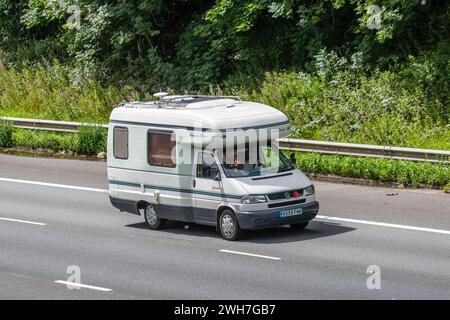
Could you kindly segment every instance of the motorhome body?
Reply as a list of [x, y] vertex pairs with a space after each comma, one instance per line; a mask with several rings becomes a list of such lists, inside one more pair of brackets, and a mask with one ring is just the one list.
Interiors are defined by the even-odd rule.
[[290, 162], [277, 148], [276, 140], [288, 135], [290, 126], [286, 116], [274, 108], [258, 103], [241, 101], [232, 97], [162, 96], [160, 101], [127, 103], [113, 110], [110, 119], [108, 139], [108, 174], [111, 203], [120, 210], [136, 214], [144, 214], [145, 220], [151, 229], [160, 229], [166, 220], [172, 220], [216, 226], [226, 240], [238, 240], [242, 229], [258, 229], [287, 224], [297, 228], [304, 228], [316, 215], [319, 208], [311, 181]]

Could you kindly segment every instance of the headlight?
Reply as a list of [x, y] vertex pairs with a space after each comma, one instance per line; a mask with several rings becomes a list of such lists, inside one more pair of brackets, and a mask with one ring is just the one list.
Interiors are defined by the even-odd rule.
[[306, 189], [305, 187], [305, 196], [310, 196], [314, 194], [315, 192], [314, 186], [312, 184], [310, 187], [309, 185]]
[[246, 195], [241, 197], [241, 202], [245, 204], [258, 203], [263, 203], [268, 201], [264, 195]]

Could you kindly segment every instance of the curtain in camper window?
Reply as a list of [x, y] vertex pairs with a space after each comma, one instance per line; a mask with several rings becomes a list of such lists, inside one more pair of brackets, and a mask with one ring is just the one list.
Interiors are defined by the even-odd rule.
[[148, 131], [148, 163], [153, 166], [158, 166], [175, 168], [176, 164], [176, 158], [175, 148], [176, 144], [175, 137], [173, 133], [158, 132], [154, 132]]

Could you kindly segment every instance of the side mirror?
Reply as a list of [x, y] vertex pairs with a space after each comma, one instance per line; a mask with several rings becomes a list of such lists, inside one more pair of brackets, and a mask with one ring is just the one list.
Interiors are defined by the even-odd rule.
[[293, 151], [290, 155], [290, 161], [295, 165], [297, 161], [295, 155], [295, 154]]
[[214, 177], [214, 181], [221, 181], [222, 179], [221, 178], [221, 174], [220, 173], [216, 173], [218, 174]]

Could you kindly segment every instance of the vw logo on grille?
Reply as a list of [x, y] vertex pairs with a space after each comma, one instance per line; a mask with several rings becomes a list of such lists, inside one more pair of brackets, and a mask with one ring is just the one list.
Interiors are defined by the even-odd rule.
[[284, 194], [286, 199], [288, 199], [292, 196], [290, 196], [290, 192], [285, 192], [285, 194]]

